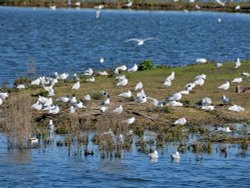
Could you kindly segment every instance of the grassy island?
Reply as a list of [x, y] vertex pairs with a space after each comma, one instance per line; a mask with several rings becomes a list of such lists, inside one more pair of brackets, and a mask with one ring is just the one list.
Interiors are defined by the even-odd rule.
[[[222, 136], [217, 139], [206, 131], [203, 126], [206, 125], [211, 125], [216, 127], [231, 123], [241, 123], [246, 124], [250, 122], [250, 93], [247, 89], [243, 92], [236, 93], [237, 86], [246, 87], [250, 86], [249, 78], [241, 74], [250, 72], [250, 61], [241, 61], [241, 66], [235, 69], [235, 62], [229, 62], [223, 63], [221, 67], [216, 67], [214, 62], [203, 63], [178, 67], [155, 66], [148, 70], [133, 72], [121, 72], [120, 75], [125, 75], [128, 79], [128, 84], [125, 86], [116, 86], [116, 75], [113, 70], [109, 72], [109, 76], [99, 76], [94, 69], [95, 82], [87, 82], [88, 77], [78, 73], [81, 87], [77, 90], [72, 89], [73, 84], [77, 82], [73, 77], [55, 84], [54, 89], [56, 95], [52, 97], [54, 104], [59, 105], [61, 111], [57, 114], [50, 114], [46, 111], [42, 110], [37, 111], [31, 108], [31, 105], [35, 103], [39, 96], [47, 96], [48, 93], [44, 90], [42, 86], [30, 86], [30, 79], [17, 79], [16, 84], [23, 84], [27, 87], [24, 89], [6, 89], [9, 96], [3, 103], [1, 107], [2, 111], [1, 126], [2, 131], [9, 134], [15, 129], [19, 133], [27, 131], [30, 137], [34, 132], [46, 136], [48, 127], [49, 120], [53, 120], [58, 134], [75, 133], [78, 131], [95, 131], [100, 133], [112, 130], [117, 134], [126, 134], [132, 129], [136, 134], [141, 135], [144, 130], [150, 130], [158, 132], [162, 141], [178, 140], [185, 136], [183, 130], [203, 132], [211, 140], [215, 139], [215, 141], [231, 140], [234, 138]], [[182, 91], [188, 83], [194, 82], [196, 76], [206, 74], [205, 84], [202, 86], [197, 86], [187, 95], [183, 95], [179, 101], [184, 105], [180, 107], [167, 106], [168, 101], [167, 98], [178, 91]], [[71, 103], [63, 103], [55, 100], [66, 95], [71, 99], [74, 95], [78, 101], [82, 100], [85, 106], [84, 108], [76, 109], [76, 113], [69, 113]], [[146, 103], [139, 103], [134, 100], [138, 91], [134, 90], [135, 86], [139, 81], [143, 83], [143, 88], [148, 99]], [[100, 93], [101, 90], [107, 91], [111, 101], [106, 112], [100, 112], [101, 103], [105, 99]], [[203, 97], [209, 97], [215, 110], [204, 110], [197, 104]], [[163, 85], [164, 80], [173, 72], [175, 72], [175, 78], [172, 82], [172, 86], [168, 87]], [[246, 111], [238, 112], [229, 111], [228, 108], [235, 104], [243, 107]], [[128, 90], [132, 90], [132, 97], [128, 99], [117, 95]], [[158, 107], [153, 104], [150, 97], [163, 101], [163, 107]], [[174, 125], [175, 120], [184, 117], [188, 122], [184, 125]], [[111, 111], [120, 105], [123, 105], [123, 112], [117, 115]], [[217, 87], [226, 82], [230, 82], [230, 88], [225, 91]], [[224, 95], [230, 99], [230, 104], [223, 104], [220, 98]], [[124, 123], [124, 120], [135, 116], [135, 122], [131, 124]], [[240, 83], [233, 83], [231, 82], [235, 77], [240, 77], [244, 80]], [[83, 99], [88, 93], [91, 97], [91, 101], [87, 101]]]

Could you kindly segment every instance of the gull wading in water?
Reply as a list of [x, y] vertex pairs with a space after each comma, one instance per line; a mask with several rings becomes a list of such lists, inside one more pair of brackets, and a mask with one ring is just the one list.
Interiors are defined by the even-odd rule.
[[157, 159], [158, 157], [158, 152], [156, 150], [152, 153], [149, 153], [149, 157], [153, 159]]
[[138, 43], [136, 44], [140, 46], [143, 45], [145, 41], [152, 40], [156, 38], [148, 37], [150, 38], [141, 39], [135, 38], [129, 39], [124, 42], [127, 42], [134, 41]]
[[171, 155], [171, 158], [174, 160], [180, 160], [181, 157], [180, 156], [179, 152], [177, 150], [176, 153]]

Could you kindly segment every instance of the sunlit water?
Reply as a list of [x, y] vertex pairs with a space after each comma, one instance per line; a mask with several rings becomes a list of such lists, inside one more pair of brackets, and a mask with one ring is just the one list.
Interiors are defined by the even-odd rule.
[[[95, 9], [58, 9], [55, 11], [49, 9], [35, 8], [12, 8], [0, 7], [0, 59], [1, 57], [0, 67], [1, 71], [0, 76], [1, 82], [7, 81], [11, 82], [16, 78], [22, 76], [27, 76], [27, 63], [31, 62], [36, 65], [36, 75], [52, 75], [55, 71], [72, 73], [84, 71], [89, 67], [96, 69], [111, 68], [123, 64], [130, 66], [145, 59], [150, 59], [156, 64], [161, 64], [177, 66], [194, 63], [197, 58], [205, 58], [222, 62], [226, 60], [230, 60], [235, 61], [237, 57], [247, 60], [250, 56], [250, 15], [244, 14], [213, 13], [207, 12], [192, 12], [188, 13], [180, 12], [152, 11], [104, 10], [101, 13], [100, 19], [95, 19]], [[155, 36], [156, 40], [147, 41], [144, 46], [137, 46], [135, 42], [123, 42], [131, 38], [146, 38]], [[99, 65], [99, 60], [102, 56], [106, 59], [104, 65]], [[218, 18], [221, 18], [222, 22], [218, 22]]]
[[[152, 59], [154, 63], [177, 66], [194, 63], [195, 59], [201, 57], [222, 62], [226, 60], [234, 60], [238, 57], [245, 59], [250, 57], [250, 15], [240, 14], [192, 12], [188, 14], [181, 12], [120, 11], [104, 10], [99, 20], [95, 20], [95, 10], [59, 10], [53, 11], [46, 9], [7, 8], [0, 7], [0, 66], [1, 70], [0, 77], [0, 82], [9, 81], [21, 76], [27, 76], [27, 63], [31, 62], [35, 64], [37, 75], [52, 75], [55, 71], [72, 73], [82, 71], [89, 67], [97, 69], [114, 67], [121, 64], [131, 65], [145, 59]], [[101, 159], [97, 147], [93, 146], [95, 156], [68, 156], [68, 147], [58, 147], [54, 144], [36, 149], [28, 149], [22, 152], [15, 150], [8, 150], [5, 137], [0, 135], [0, 187], [149, 187], [234, 187], [239, 186], [248, 188], [250, 184], [249, 155], [249, 150], [243, 151], [238, 144], [214, 144], [211, 154], [203, 153], [195, 154], [190, 151], [181, 154], [180, 162], [171, 161], [170, 155], [176, 151], [177, 144], [168, 145], [159, 151], [159, 158], [156, 162], [149, 160], [148, 154], [138, 153], [134, 146], [131, 151], [125, 151], [120, 159]], [[132, 42], [124, 42], [127, 38], [139, 38], [154, 37], [158, 40], [147, 41], [144, 46], [138, 46]], [[228, 148], [228, 154], [221, 153], [218, 148], [222, 145]], [[105, 57], [105, 62], [103, 66], [98, 63], [99, 57]], [[218, 23], [218, 18], [222, 18], [222, 22]]]

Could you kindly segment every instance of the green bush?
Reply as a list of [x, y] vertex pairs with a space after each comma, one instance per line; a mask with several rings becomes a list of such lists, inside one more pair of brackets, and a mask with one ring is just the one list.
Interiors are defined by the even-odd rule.
[[154, 65], [152, 61], [150, 60], [144, 60], [143, 62], [139, 64], [138, 70], [142, 71], [149, 70], [153, 69], [154, 67]]

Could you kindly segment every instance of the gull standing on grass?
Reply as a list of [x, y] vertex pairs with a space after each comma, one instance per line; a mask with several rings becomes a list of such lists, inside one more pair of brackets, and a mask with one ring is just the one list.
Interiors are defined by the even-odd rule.
[[125, 41], [126, 42], [134, 41], [138, 43], [136, 44], [140, 46], [144, 44], [144, 42], [155, 39], [156, 38], [149, 37], [144, 39], [132, 38]]
[[238, 83], [242, 82], [242, 78], [240, 77], [238, 77], [234, 79], [230, 82], [234, 83]]
[[239, 68], [241, 65], [240, 58], [237, 58], [237, 61], [235, 63], [235, 69]]
[[133, 93], [129, 90], [126, 92], [120, 93], [118, 96], [126, 98], [131, 98], [132, 94]]
[[175, 121], [174, 124], [177, 125], [185, 125], [187, 122], [186, 118], [184, 117], [182, 118], [181, 118]]
[[218, 88], [224, 90], [228, 90], [230, 86], [230, 84], [227, 80], [227, 82], [219, 86]]
[[136, 72], [138, 69], [138, 65], [137, 64], [133, 64], [135, 65], [129, 69], [128, 68], [128, 72]]
[[133, 124], [135, 120], [135, 117], [133, 117], [126, 120], [124, 120], [121, 122], [128, 124]]
[[142, 82], [138, 82], [136, 85], [134, 90], [136, 91], [139, 90], [143, 89], [143, 83]]
[[80, 82], [79, 81], [75, 83], [72, 87], [72, 89], [78, 90], [80, 87]]

